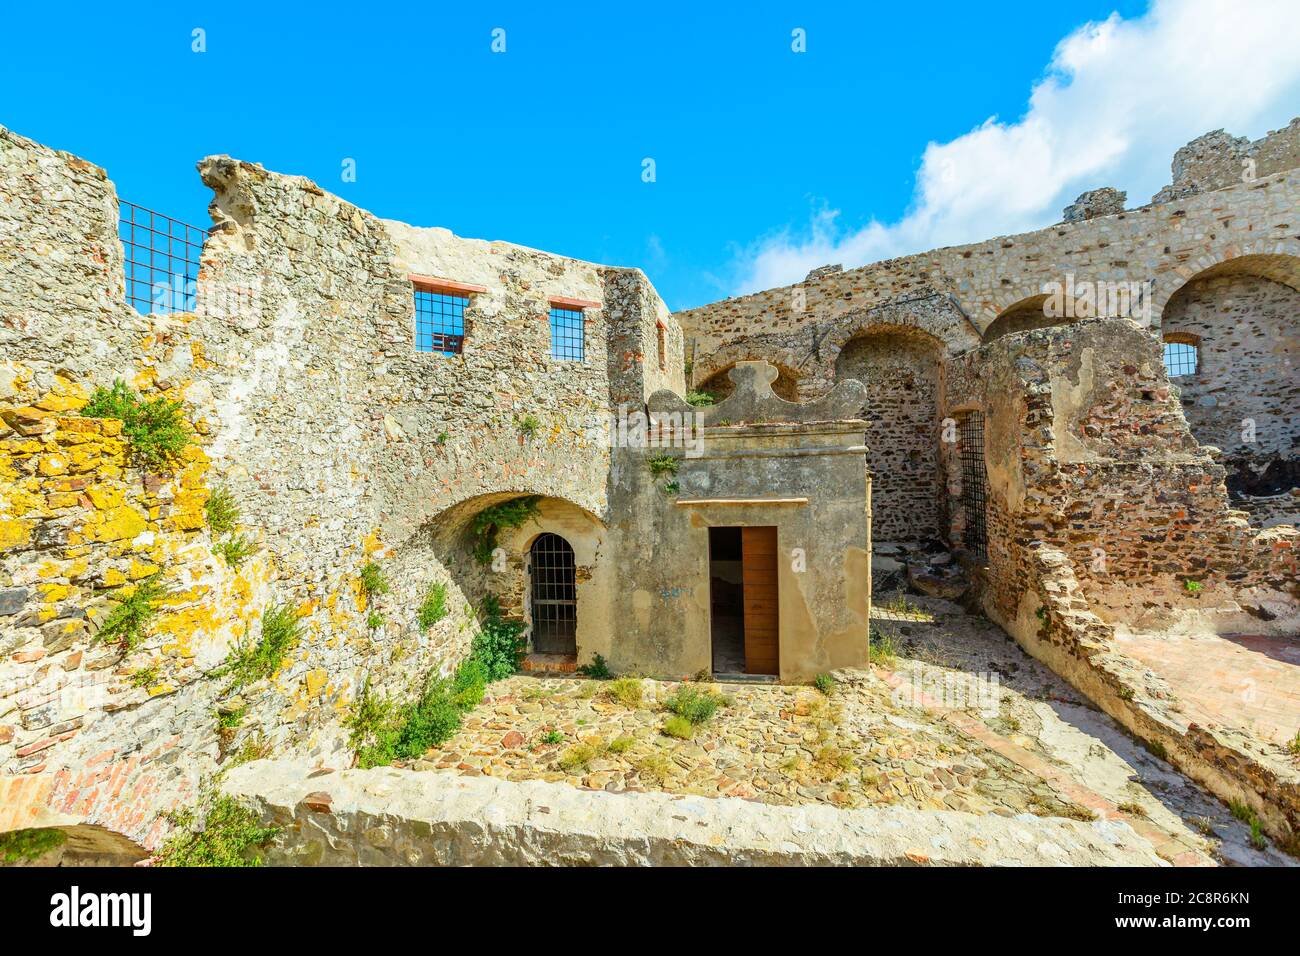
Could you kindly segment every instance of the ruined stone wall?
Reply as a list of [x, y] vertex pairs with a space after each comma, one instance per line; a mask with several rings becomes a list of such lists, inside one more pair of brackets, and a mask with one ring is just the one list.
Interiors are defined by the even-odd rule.
[[1280, 133], [1259, 142], [1260, 151], [1271, 157], [1251, 183], [1237, 177], [1211, 193], [1202, 191], [1124, 212], [970, 244], [948, 247], [841, 271], [814, 270], [805, 282], [732, 298], [677, 313], [690, 350], [695, 348], [697, 381], [737, 358], [761, 358], [815, 371], [830, 364], [853, 331], [836, 341], [839, 323], [851, 315], [868, 320], [877, 309], [907, 307], [919, 315], [921, 327], [938, 337], [952, 353], [964, 351], [976, 345], [960, 322], [938, 322], [921, 314], [935, 297], [947, 298], [969, 320], [978, 338], [1002, 312], [1043, 294], [1044, 283], [1064, 281], [1067, 273], [1090, 282], [1151, 282], [1153, 317], [1157, 320], [1169, 298], [1187, 281], [1218, 263], [1252, 254], [1287, 257], [1271, 278], [1300, 284], [1300, 240], [1296, 239], [1293, 213], [1300, 201], [1300, 152], [1295, 145], [1300, 118]]
[[1300, 314], [1300, 292], [1280, 283], [1251, 275], [1229, 275], [1190, 282], [1170, 302], [1162, 319], [1164, 338], [1190, 337], [1198, 344], [1199, 366], [1195, 374], [1175, 378], [1187, 420], [1197, 441], [1221, 449], [1233, 500], [1261, 526], [1296, 522], [1300, 509], [1300, 391], [1300, 337], [1295, 320]]
[[1292, 528], [1257, 532], [1227, 502], [1223, 468], [1193, 440], [1163, 369], [1158, 344], [1137, 325], [1123, 320], [1093, 320], [1065, 328], [1033, 331], [1005, 337], [958, 361], [967, 368], [950, 376], [951, 402], [984, 409], [989, 490], [989, 548], [986, 609], [1001, 624], [1011, 619], [1035, 572], [1027, 560], [1026, 546], [1036, 541], [1065, 553], [1090, 606], [1106, 621], [1156, 628], [1182, 614], [1202, 617], [1211, 629], [1276, 628], [1283, 632], [1297, 617], [1297, 532]]
[[1281, 130], [1272, 131], [1253, 143], [1244, 137], [1232, 137], [1221, 129], [1204, 134], [1179, 149], [1172, 160], [1173, 183], [1154, 195], [1152, 203], [1169, 202], [1199, 193], [1221, 189], [1257, 178], [1300, 166], [1300, 117]]
[[871, 424], [867, 431], [868, 467], [873, 477], [873, 537], [878, 541], [911, 541], [937, 537], [941, 526], [938, 449], [939, 428], [938, 405], [940, 347], [936, 341], [911, 329], [877, 331], [851, 340], [839, 354], [835, 373], [840, 380], [856, 379], [865, 385], [867, 396], [864, 418]]
[[[940, 343], [944, 360], [963, 354], [1003, 335], [1072, 323], [1076, 318], [1050, 318], [1042, 312], [1048, 283], [1135, 284], [1149, 291], [1149, 314], [1131, 315], [1157, 331], [1168, 305], [1166, 330], [1187, 322], [1184, 314], [1197, 294], [1189, 282], [1237, 274], [1291, 290], [1300, 289], [1300, 243], [1294, 231], [1294, 210], [1300, 206], [1300, 153], [1294, 148], [1299, 121], [1249, 147], [1259, 174], [1250, 182], [1237, 179], [1158, 198], [1155, 205], [1067, 222], [1038, 231], [884, 261], [851, 270], [817, 269], [803, 283], [733, 298], [679, 313], [696, 384], [740, 359], [765, 359], [791, 371], [804, 398], [825, 392], [850, 341], [882, 325], [901, 324], [931, 335]], [[1295, 391], [1279, 379], [1289, 371], [1290, 332], [1265, 333], [1290, 309], [1290, 292], [1265, 294], [1257, 284], [1253, 293], [1233, 295], [1233, 305], [1215, 307], [1249, 319], [1263, 334], [1246, 338], [1242, 328], [1231, 340], [1240, 344], [1234, 360], [1252, 368], [1267, 366], [1258, 395], [1253, 376], [1212, 382], [1213, 398], [1228, 408], [1248, 407], [1267, 415], [1278, 442], [1287, 444], [1293, 434], [1277, 420], [1299, 420]], [[1235, 499], [1261, 526], [1294, 521], [1294, 500], [1279, 495], [1294, 483], [1294, 467], [1266, 460], [1225, 457], [1234, 492], [1247, 486], [1273, 493]], [[892, 448], [888, 423], [872, 418], [872, 465], [880, 502], [889, 502], [889, 484], [904, 485], [914, 468], [911, 448]], [[952, 482], [956, 467], [954, 446], [936, 448], [942, 476]], [[1201, 185], [1211, 182], [1185, 154], [1176, 166]], [[961, 514], [940, 507], [939, 523], [950, 529], [962, 523]], [[883, 541], [891, 535], [887, 525], [876, 536]], [[960, 387], [947, 407], [959, 406]], [[877, 503], [884, 521], [891, 510]], [[1203, 389], [1192, 401], [1208, 401]]]
[[[382, 221], [303, 180], [220, 156], [199, 164], [214, 197], [194, 313], [141, 316], [124, 302], [115, 192], [103, 171], [0, 129], [0, 255], [17, 264], [0, 284], [0, 418], [0, 644], [0, 775], [8, 812], [0, 825], [90, 819], [154, 846], [166, 829], [157, 812], [192, 799], [201, 778], [244, 749], [347, 761], [345, 718], [361, 680], [371, 676], [381, 692], [404, 693], [432, 669], [448, 669], [465, 653], [475, 630], [473, 605], [503, 582], [469, 560], [462, 531], [479, 507], [520, 494], [546, 494], [588, 514], [604, 513], [608, 456], [599, 428], [615, 399], [638, 401], [665, 382], [682, 383], [681, 333], [642, 274]], [[192, 441], [178, 466], [152, 475], [131, 464], [116, 422], [78, 416], [92, 388], [122, 377], [145, 397], [180, 401]], [[416, 353], [412, 271], [483, 285], [470, 307], [464, 356]], [[227, 681], [205, 677], [240, 642], [260, 639], [262, 612], [275, 604], [295, 609], [302, 637], [273, 676], [230, 697]], [[155, 568], [170, 593], [140, 646], [127, 655], [95, 642], [103, 613]], [[549, 358], [548, 296], [590, 298], [584, 363], [561, 363]], [[254, 556], [233, 569], [217, 554], [202, 511], [215, 486], [226, 487], [241, 507], [239, 531], [257, 546]], [[449, 615], [426, 632], [416, 625], [418, 604], [435, 581], [447, 586]], [[358, 573], [371, 560], [383, 567], [391, 590], [367, 600]], [[218, 735], [216, 707], [241, 710], [238, 729]], [[94, 687], [90, 696], [60, 690], [70, 676]]]

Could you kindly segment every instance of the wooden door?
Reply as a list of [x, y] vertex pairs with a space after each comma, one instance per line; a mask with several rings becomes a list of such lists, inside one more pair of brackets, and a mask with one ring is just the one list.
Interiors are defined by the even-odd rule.
[[779, 655], [777, 547], [777, 527], [743, 527], [742, 531], [742, 569], [746, 673], [779, 675]]

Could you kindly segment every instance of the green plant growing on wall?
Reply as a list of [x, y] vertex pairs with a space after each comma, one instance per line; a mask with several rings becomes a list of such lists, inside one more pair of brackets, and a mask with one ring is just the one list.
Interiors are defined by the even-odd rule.
[[242, 641], [232, 650], [225, 663], [218, 669], [217, 674], [230, 674], [233, 679], [229, 689], [234, 690], [271, 676], [278, 670], [284, 658], [296, 645], [300, 638], [300, 623], [295, 609], [286, 605], [274, 605], [266, 608], [262, 616], [262, 633], [259, 641]]
[[26, 828], [0, 834], [0, 864], [8, 865], [22, 861], [35, 860], [65, 843], [67, 838], [66, 834], [63, 830], [55, 828]]
[[440, 445], [445, 445], [448, 441], [450, 437], [448, 431], [443, 430], [438, 433], [435, 439], [436, 444]]
[[668, 495], [677, 495], [680, 491], [680, 484], [676, 479], [665, 483], [662, 488], [663, 492]]
[[423, 600], [417, 611], [417, 619], [421, 631], [426, 631], [445, 618], [448, 612], [446, 606], [447, 589], [445, 583], [435, 582], [427, 589]]
[[835, 678], [830, 673], [820, 673], [814, 678], [813, 684], [816, 689], [823, 694], [829, 696], [834, 690], [837, 683]]
[[712, 393], [705, 391], [690, 391], [685, 395], [685, 400], [690, 406], [699, 407], [712, 406], [715, 402], [715, 398]]
[[390, 585], [380, 565], [373, 561], [369, 561], [362, 568], [359, 574], [360, 586], [368, 604], [376, 597], [390, 592]]
[[369, 629], [376, 630], [382, 627], [384, 623], [384, 618], [380, 612], [373, 610], [368, 613], [366, 622]]
[[233, 495], [225, 485], [218, 485], [212, 491], [205, 505], [205, 515], [211, 533], [215, 536], [221, 536], [233, 530], [240, 515], [241, 511]]
[[474, 516], [470, 524], [470, 531], [474, 541], [473, 553], [477, 562], [484, 565], [490, 564], [494, 552], [499, 545], [499, 536], [503, 530], [517, 528], [540, 515], [540, 494], [514, 498], [485, 508]]
[[1203, 584], [1200, 582], [1192, 580], [1186, 580], [1184, 583], [1184, 588], [1187, 593], [1192, 596], [1197, 596], [1203, 591]]
[[282, 829], [278, 827], [263, 827], [253, 812], [232, 797], [208, 791], [197, 807], [173, 812], [166, 817], [177, 830], [165, 841], [155, 860], [155, 865], [177, 867], [245, 867], [261, 865], [261, 858], [253, 852], [274, 839]]
[[657, 477], [665, 474], [676, 475], [678, 471], [680, 463], [678, 458], [670, 454], [661, 454], [650, 457], [647, 462], [652, 474]]
[[247, 706], [244, 706], [228, 712], [217, 711], [217, 720], [218, 728], [223, 731], [232, 731], [240, 726], [246, 716]]
[[186, 447], [190, 438], [182, 417], [182, 404], [160, 397], [145, 402], [119, 378], [110, 388], [98, 387], [80, 413], [85, 417], [118, 419], [123, 422], [122, 431], [130, 446], [134, 463], [147, 470], [155, 472], [166, 470]]
[[1287, 743], [1286, 748], [1289, 754], [1294, 757], [1300, 757], [1300, 730], [1298, 730], [1295, 736]]
[[521, 622], [505, 620], [502, 615], [498, 598], [490, 594], [483, 604], [483, 618], [480, 627], [471, 644], [471, 657], [483, 663], [487, 669], [489, 682], [499, 680], [509, 676], [518, 670], [526, 648], [522, 636], [524, 626]]
[[541, 421], [536, 415], [529, 413], [515, 419], [515, 424], [518, 430], [525, 436], [531, 438], [541, 429]]
[[112, 610], [95, 636], [94, 642], [118, 643], [124, 651], [129, 652], [140, 644], [149, 625], [157, 614], [157, 603], [167, 594], [162, 584], [162, 572], [157, 572], [138, 583], [132, 591]]
[[428, 678], [416, 699], [402, 706], [387, 698], [376, 697], [371, 691], [369, 675], [364, 683], [353, 714], [346, 724], [351, 732], [351, 743], [357, 753], [358, 765], [365, 768], [390, 764], [397, 760], [412, 759], [450, 739], [460, 727], [463, 714], [481, 702], [487, 681], [486, 669], [481, 662], [471, 659], [462, 663], [451, 681], [434, 673]]
[[130, 674], [129, 680], [132, 685], [137, 688], [143, 688], [157, 683], [159, 674], [159, 669], [157, 665], [152, 664], [137, 669]]
[[224, 562], [231, 568], [237, 568], [256, 551], [256, 546], [252, 540], [243, 534], [231, 536], [213, 546], [213, 551], [223, 558]]

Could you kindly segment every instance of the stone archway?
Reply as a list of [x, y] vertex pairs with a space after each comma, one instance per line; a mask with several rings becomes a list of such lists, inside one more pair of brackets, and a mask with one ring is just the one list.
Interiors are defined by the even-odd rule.
[[872, 479], [873, 538], [879, 541], [910, 541], [938, 537], [941, 526], [941, 496], [938, 407], [939, 369], [943, 346], [936, 338], [914, 328], [875, 326], [847, 341], [835, 360], [836, 380], [858, 379], [868, 391], [866, 405], [868, 458]]
[[1161, 312], [1160, 336], [1165, 343], [1195, 343], [1195, 360], [1168, 369], [1172, 383], [1178, 387], [1186, 421], [1198, 442], [1220, 448], [1233, 505], [1249, 512], [1257, 526], [1295, 523], [1300, 516], [1300, 498], [1291, 493], [1300, 483], [1300, 353], [1300, 257], [1281, 255], [1247, 255], [1219, 262], [1192, 276], [1169, 297]]

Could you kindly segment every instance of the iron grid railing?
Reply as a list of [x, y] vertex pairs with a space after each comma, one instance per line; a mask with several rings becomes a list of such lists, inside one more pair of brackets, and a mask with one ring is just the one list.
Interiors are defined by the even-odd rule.
[[423, 352], [437, 352], [447, 355], [460, 354], [463, 350], [465, 322], [464, 313], [469, 303], [468, 297], [417, 288], [415, 292], [416, 324], [416, 350]]
[[971, 411], [960, 418], [960, 455], [962, 470], [962, 490], [961, 499], [965, 520], [964, 542], [968, 549], [981, 558], [987, 558], [986, 489], [986, 475], [984, 429], [984, 417], [981, 412]]
[[131, 305], [143, 314], [194, 311], [197, 303], [197, 283], [202, 247], [208, 231], [130, 202], [119, 200], [119, 237], [123, 243], [125, 259], [126, 298]]
[[552, 307], [550, 311], [551, 353], [554, 359], [580, 362], [584, 360], [585, 348], [585, 328], [583, 311], [557, 307]]
[[575, 556], [572, 548], [565, 539], [555, 534], [547, 532], [540, 535], [532, 545], [531, 552], [533, 647], [539, 653], [574, 653], [576, 633], [576, 577]]

